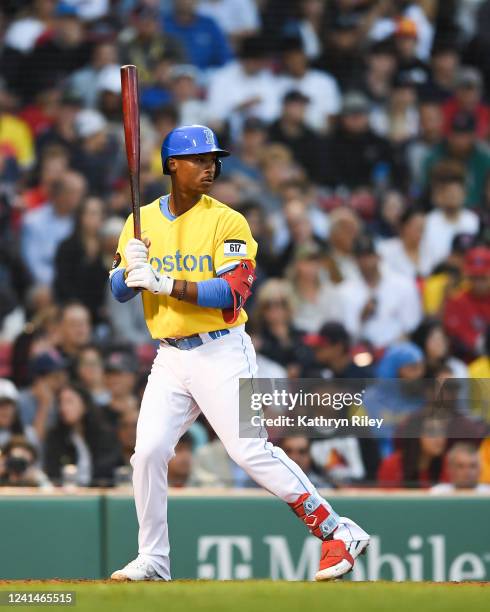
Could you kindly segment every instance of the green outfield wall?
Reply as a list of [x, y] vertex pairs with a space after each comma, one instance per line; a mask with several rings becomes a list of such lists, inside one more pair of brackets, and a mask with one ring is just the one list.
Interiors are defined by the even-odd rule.
[[[311, 579], [316, 570], [320, 552], [320, 543], [311, 536], [284, 504], [268, 496], [188, 495], [171, 496], [169, 502], [172, 572], [174, 578], [233, 579], [264, 578], [295, 580]], [[364, 495], [332, 498], [336, 511], [361, 523], [374, 536], [369, 551], [350, 576], [353, 580], [490, 580], [490, 497], [437, 497], [393, 494], [380, 496]], [[0, 495], [0, 579], [35, 578], [102, 578], [137, 554], [137, 526], [133, 500], [130, 496], [111, 492], [94, 493], [72, 496]]]

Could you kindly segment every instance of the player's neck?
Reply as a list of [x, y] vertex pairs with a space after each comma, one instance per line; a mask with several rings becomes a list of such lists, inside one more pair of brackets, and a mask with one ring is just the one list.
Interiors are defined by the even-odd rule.
[[175, 216], [180, 216], [195, 206], [200, 200], [203, 194], [194, 192], [187, 192], [180, 190], [175, 190], [173, 188], [169, 198], [169, 202], [168, 204], [170, 213]]

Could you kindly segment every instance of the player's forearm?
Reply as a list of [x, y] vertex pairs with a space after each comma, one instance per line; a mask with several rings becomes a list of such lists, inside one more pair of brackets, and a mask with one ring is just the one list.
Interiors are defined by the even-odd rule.
[[123, 303], [128, 301], [135, 296], [138, 292], [131, 288], [127, 286], [124, 277], [125, 269], [117, 269], [111, 276], [110, 281], [110, 285], [111, 291], [115, 299], [120, 302]]
[[172, 289], [171, 296], [186, 302], [209, 308], [217, 308], [221, 309], [233, 307], [233, 298], [229, 284], [224, 279], [218, 278], [208, 280], [197, 282], [193, 282], [177, 280], [175, 281]]

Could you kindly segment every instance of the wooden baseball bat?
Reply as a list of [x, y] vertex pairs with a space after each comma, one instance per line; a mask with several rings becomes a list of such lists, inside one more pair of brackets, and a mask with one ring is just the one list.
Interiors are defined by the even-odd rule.
[[132, 65], [123, 65], [121, 69], [122, 103], [126, 150], [130, 180], [134, 231], [134, 237], [141, 240], [140, 205], [140, 119], [138, 89], [138, 75], [136, 66]]

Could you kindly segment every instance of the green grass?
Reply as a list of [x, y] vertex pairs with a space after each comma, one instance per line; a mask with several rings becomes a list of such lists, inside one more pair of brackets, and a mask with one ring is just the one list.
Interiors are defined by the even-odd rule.
[[[318, 611], [327, 612], [428, 612], [481, 612], [490, 610], [490, 583], [439, 584], [435, 583], [353, 583], [349, 582], [321, 583], [257, 581], [235, 582], [179, 581], [168, 583], [150, 583], [56, 582], [13, 582], [0, 584], [0, 591], [70, 590], [76, 592], [76, 606], [66, 608], [79, 612], [117, 611], [124, 612], [163, 610], [167, 612], [314, 612]], [[60, 606], [45, 606], [41, 609], [60, 609]], [[14, 606], [25, 611], [27, 606]]]

